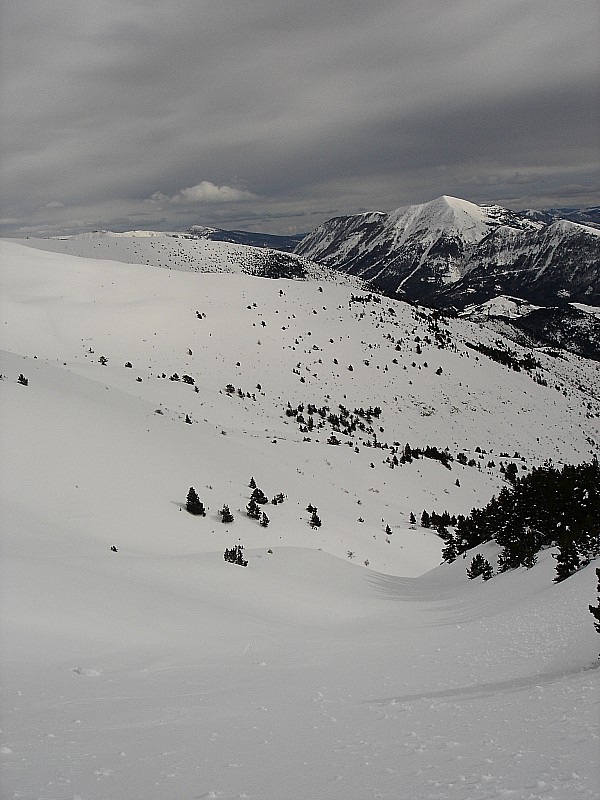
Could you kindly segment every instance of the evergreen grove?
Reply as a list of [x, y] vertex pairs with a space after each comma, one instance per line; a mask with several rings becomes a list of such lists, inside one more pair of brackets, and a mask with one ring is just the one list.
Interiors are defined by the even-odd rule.
[[494, 541], [503, 548], [498, 560], [500, 572], [523, 566], [530, 568], [535, 564], [538, 552], [545, 548], [558, 546], [555, 581], [560, 581], [568, 577], [600, 554], [600, 464], [595, 457], [591, 462], [578, 465], [565, 465], [560, 470], [548, 464], [534, 469], [527, 475], [514, 481], [512, 486], [506, 487], [483, 508], [473, 509], [468, 517], [459, 517], [455, 531], [447, 541], [442, 553], [444, 560], [451, 562], [464, 552], [485, 542]]

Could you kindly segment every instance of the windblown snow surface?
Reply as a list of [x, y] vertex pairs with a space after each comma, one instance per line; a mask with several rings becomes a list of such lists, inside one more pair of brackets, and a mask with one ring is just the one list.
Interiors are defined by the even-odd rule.
[[[595, 601], [594, 565], [555, 585], [552, 552], [543, 553], [534, 568], [497, 575], [487, 583], [466, 580], [466, 560], [439, 567], [441, 540], [408, 519], [411, 511], [464, 513], [485, 502], [504, 485], [499, 467], [514, 458], [524, 471], [551, 458], [556, 463], [588, 461], [597, 450], [600, 373], [596, 364], [568, 354], [558, 358], [537, 352], [547, 386], [475, 353], [465, 342], [494, 344], [494, 333], [464, 319], [439, 322], [446, 346], [437, 348], [428, 315], [388, 299], [355, 303], [348, 283], [261, 279], [241, 274], [205, 274], [76, 257], [0, 241], [2, 288], [0, 389], [2, 564], [0, 593], [2, 708], [0, 747], [2, 797], [50, 800], [300, 800], [409, 800], [573, 800], [598, 797], [598, 641], [587, 606]], [[307, 434], [285, 411], [287, 403], [383, 409], [372, 430], [331, 446], [329, 422]], [[372, 442], [436, 446], [475, 457], [476, 467], [419, 459], [391, 470], [387, 450]], [[271, 522], [267, 529], [245, 516], [250, 477], [270, 496], [285, 493], [284, 504], [264, 506]], [[205, 519], [183, 510], [190, 485], [209, 509]], [[244, 544], [247, 568], [224, 562], [223, 549]], [[315, 505], [324, 525], [315, 531], [308, 524], [307, 504]], [[236, 521], [222, 525], [217, 510], [228, 503]], [[493, 562], [494, 544], [477, 549]]]

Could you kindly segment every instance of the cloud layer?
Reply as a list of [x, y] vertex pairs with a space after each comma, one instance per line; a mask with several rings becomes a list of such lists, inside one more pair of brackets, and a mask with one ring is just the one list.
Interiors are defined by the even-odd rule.
[[372, 3], [262, 0], [245, 3], [217, 0], [181, 0], [176, 8], [162, 0], [59, 0], [47, 5], [33, 0], [4, 0], [2, 54], [2, 213], [5, 235], [89, 228], [158, 227], [180, 229], [196, 223], [272, 231], [308, 230], [329, 216], [423, 201], [444, 193], [519, 207], [599, 202], [598, 38], [600, 14], [596, 0], [497, 0], [492, 4], [474, 0], [376, 0]]

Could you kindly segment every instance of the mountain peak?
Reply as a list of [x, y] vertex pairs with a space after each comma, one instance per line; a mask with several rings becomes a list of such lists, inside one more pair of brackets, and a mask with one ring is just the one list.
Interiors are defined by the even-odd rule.
[[[566, 296], [586, 302], [594, 302], [597, 295], [598, 247], [600, 231], [574, 222], [560, 221], [551, 225], [494, 204], [480, 205], [447, 194], [425, 203], [403, 206], [385, 215], [364, 215], [331, 220], [315, 230], [304, 239], [296, 252], [320, 263], [365, 279], [387, 292], [401, 294], [418, 301], [434, 299], [443, 303], [456, 305], [458, 296], [453, 288], [465, 295], [474, 290], [472, 280], [478, 280], [477, 297], [469, 298], [468, 303], [481, 302], [500, 293], [518, 294], [530, 286], [526, 299], [535, 300], [540, 277], [544, 275], [544, 303]], [[574, 260], [572, 243], [574, 235], [578, 237], [578, 261]], [[580, 269], [578, 265], [584, 264], [590, 269]]]

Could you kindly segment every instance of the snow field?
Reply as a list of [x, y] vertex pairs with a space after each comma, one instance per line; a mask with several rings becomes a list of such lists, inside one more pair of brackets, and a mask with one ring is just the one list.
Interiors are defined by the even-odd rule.
[[[557, 462], [587, 460], [597, 446], [598, 377], [596, 366], [570, 355], [558, 360], [539, 354], [546, 375], [557, 375], [567, 394], [541, 385], [466, 348], [464, 341], [495, 341], [491, 332], [457, 319], [445, 326], [456, 349], [423, 345], [429, 326], [401, 304], [348, 305], [354, 287], [343, 284], [263, 280], [245, 275], [197, 274], [47, 253], [2, 242], [0, 429], [2, 712], [0, 746], [2, 796], [52, 800], [258, 798], [270, 800], [380, 798], [567, 800], [598, 797], [598, 642], [587, 607], [596, 594], [593, 565], [555, 586], [550, 551], [530, 570], [505, 573], [486, 583], [466, 580], [464, 559], [439, 567], [441, 539], [407, 520], [410, 511], [468, 512], [504, 485], [498, 467], [518, 449], [528, 468], [551, 457]], [[373, 427], [382, 441], [464, 449], [482, 469], [452, 463], [452, 471], [427, 458], [390, 470], [383, 451], [355, 437], [352, 447], [326, 445], [331, 427], [313, 432], [309, 443], [285, 412], [286, 402], [382, 407]], [[284, 504], [264, 507], [272, 522], [266, 530], [244, 515], [251, 475], [269, 496], [287, 494]], [[207, 518], [193, 518], [182, 509], [191, 484], [208, 507]], [[242, 542], [249, 567], [225, 564], [222, 550]], [[305, 505], [316, 504], [324, 526], [312, 531]], [[228, 502], [236, 522], [224, 526], [216, 512]], [[174, 373], [193, 375], [196, 387], [167, 379]], [[257, 397], [227, 396], [228, 382]], [[478, 549], [493, 562], [495, 546]], [[386, 336], [404, 340], [398, 351]]]

